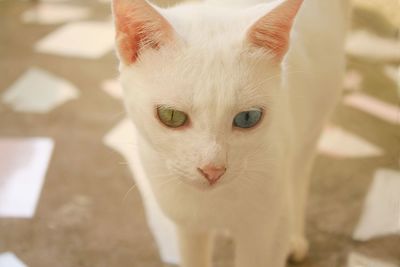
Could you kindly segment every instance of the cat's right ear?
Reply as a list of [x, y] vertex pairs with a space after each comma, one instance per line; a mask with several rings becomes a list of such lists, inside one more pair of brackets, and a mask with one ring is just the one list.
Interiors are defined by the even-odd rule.
[[173, 29], [167, 20], [148, 3], [144, 0], [113, 0], [113, 5], [112, 5], [116, 31], [116, 42], [119, 58], [126, 65], [130, 65], [136, 62], [141, 51], [145, 49], [158, 49], [164, 44], [172, 40], [175, 34]]

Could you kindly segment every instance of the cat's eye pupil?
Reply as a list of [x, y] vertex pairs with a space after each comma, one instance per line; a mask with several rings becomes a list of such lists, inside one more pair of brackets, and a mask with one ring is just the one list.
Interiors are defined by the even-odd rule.
[[260, 120], [262, 116], [262, 111], [260, 110], [248, 110], [250, 111], [245, 111], [238, 113], [235, 117], [233, 121], [233, 125], [234, 127], [243, 128], [251, 128], [257, 125]]
[[172, 128], [176, 128], [184, 126], [187, 122], [188, 121], [188, 117], [186, 113], [171, 108], [165, 107], [159, 106], [161, 107], [157, 107], [157, 114], [158, 118], [162, 124], [163, 123], [166, 126]]
[[246, 112], [246, 120], [247, 122], [250, 118], [249, 112]]

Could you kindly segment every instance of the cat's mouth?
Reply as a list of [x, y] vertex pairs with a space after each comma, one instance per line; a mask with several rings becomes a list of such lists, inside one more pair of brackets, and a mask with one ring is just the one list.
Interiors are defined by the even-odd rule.
[[193, 188], [195, 188], [201, 191], [213, 191], [217, 189], [222, 188], [233, 181], [236, 180], [235, 177], [222, 177], [218, 182], [211, 184], [206, 180], [202, 178], [194, 179], [189, 179], [185, 177], [179, 177], [179, 178], [183, 183], [184, 184]]

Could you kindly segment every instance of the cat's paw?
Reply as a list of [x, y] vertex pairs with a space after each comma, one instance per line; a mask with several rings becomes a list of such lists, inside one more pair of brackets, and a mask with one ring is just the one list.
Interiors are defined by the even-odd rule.
[[291, 241], [291, 253], [289, 258], [291, 262], [296, 263], [300, 263], [304, 261], [307, 258], [309, 250], [309, 245], [308, 240], [304, 237], [293, 237]]

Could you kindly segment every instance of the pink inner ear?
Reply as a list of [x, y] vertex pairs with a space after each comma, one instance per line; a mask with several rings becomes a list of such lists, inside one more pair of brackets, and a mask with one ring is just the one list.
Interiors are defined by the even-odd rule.
[[113, 5], [116, 29], [116, 37], [118, 49], [121, 59], [127, 66], [135, 62], [138, 58], [140, 50], [149, 48], [158, 49], [164, 41], [170, 38], [172, 29], [167, 21], [155, 10], [143, 0], [139, 1], [125, 0], [114, 0], [114, 5]]
[[294, 19], [303, 1], [304, 0], [286, 0], [266, 15], [260, 19], [252, 26], [248, 32], [248, 40], [254, 45], [272, 52], [276, 60], [280, 62], [287, 51], [289, 46], [289, 39], [290, 33]]
[[[135, 33], [135, 27], [131, 26], [129, 30], [127, 26], [122, 26], [122, 27], [118, 29], [116, 34], [117, 34], [116, 38], [119, 51], [121, 58], [124, 62], [126, 65], [133, 63], [137, 60], [140, 40]], [[120, 25], [128, 25], [122, 21], [119, 21]], [[126, 29], [121, 29], [121, 28], [125, 28]]]

